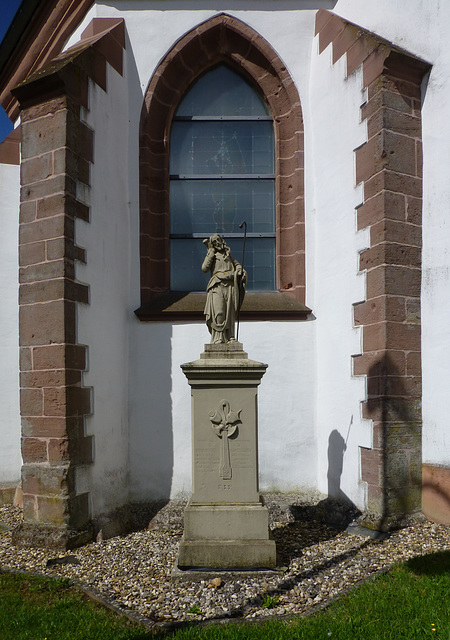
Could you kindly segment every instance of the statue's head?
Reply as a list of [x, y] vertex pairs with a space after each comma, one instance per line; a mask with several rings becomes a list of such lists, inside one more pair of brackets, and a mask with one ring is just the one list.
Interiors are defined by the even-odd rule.
[[227, 246], [223, 238], [219, 234], [215, 233], [210, 236], [210, 245], [215, 248], [214, 249], [218, 250], [222, 250], [222, 249]]

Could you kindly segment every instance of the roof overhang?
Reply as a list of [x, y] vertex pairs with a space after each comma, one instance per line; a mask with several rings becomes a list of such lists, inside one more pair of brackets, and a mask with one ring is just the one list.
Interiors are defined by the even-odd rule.
[[90, 8], [94, 4], [94, 0], [23, 0], [0, 46], [0, 103], [7, 113], [10, 119], [14, 121], [19, 116], [19, 106], [17, 100], [12, 94], [12, 89], [25, 80], [29, 75], [42, 67], [59, 54], [70, 36], [80, 23]]

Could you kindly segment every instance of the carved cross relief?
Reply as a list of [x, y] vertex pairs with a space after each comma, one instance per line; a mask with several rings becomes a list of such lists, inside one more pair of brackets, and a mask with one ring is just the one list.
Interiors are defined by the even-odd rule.
[[228, 439], [236, 432], [238, 425], [242, 423], [240, 416], [242, 410], [236, 411], [231, 410], [229, 402], [224, 399], [219, 402], [219, 408], [209, 413], [211, 423], [214, 431], [221, 440], [220, 459], [220, 470], [219, 474], [222, 479], [227, 480], [231, 479], [232, 473], [229, 445]]

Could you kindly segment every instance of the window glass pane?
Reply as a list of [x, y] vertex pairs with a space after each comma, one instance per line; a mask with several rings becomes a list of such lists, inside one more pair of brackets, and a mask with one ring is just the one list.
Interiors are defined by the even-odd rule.
[[273, 126], [271, 121], [256, 121], [231, 122], [217, 121], [213, 122], [193, 121], [175, 121], [172, 126], [170, 150], [170, 173], [175, 175], [216, 174], [272, 174], [274, 170], [274, 155]]
[[[269, 291], [275, 289], [275, 179], [258, 177], [274, 174], [274, 137], [272, 120], [263, 119], [271, 114], [258, 93], [239, 75], [224, 65], [220, 65], [202, 76], [185, 95], [178, 108], [172, 126], [170, 145], [170, 222], [171, 241], [170, 245], [171, 289], [175, 291], [205, 291], [209, 276], [202, 273], [201, 266], [206, 253], [202, 240], [213, 233], [223, 234], [236, 260], [242, 261], [243, 236], [239, 225], [246, 220], [248, 233], [271, 234], [266, 238], [247, 238], [245, 264], [248, 275], [247, 290]], [[241, 234], [241, 238], [229, 238], [227, 234]], [[191, 234], [199, 234], [201, 238], [193, 238]], [[212, 176], [207, 179], [198, 179], [202, 176]]]
[[259, 116], [268, 116], [270, 112], [262, 99], [254, 89], [239, 75], [224, 65], [220, 65], [202, 76], [198, 79], [182, 100], [176, 112], [176, 116]]
[[[247, 291], [270, 291], [275, 289], [275, 238], [247, 238], [245, 247], [244, 268], [247, 272], [248, 281], [247, 284]], [[233, 257], [241, 263], [242, 259], [243, 238], [226, 238], [226, 241], [231, 250]]]
[[181, 234], [204, 233], [205, 237], [215, 233], [242, 233], [238, 226], [245, 220], [247, 224], [247, 232], [252, 233], [275, 233], [274, 208], [274, 180], [171, 180], [170, 185], [170, 197], [171, 207], [170, 226], [171, 234]]
[[202, 272], [201, 267], [206, 253], [206, 249], [201, 239], [194, 239], [180, 240], [172, 239], [170, 243], [170, 264], [171, 290], [176, 291], [206, 291], [206, 287], [209, 280], [209, 275]]
[[[206, 249], [201, 239], [172, 239], [170, 260], [171, 266], [171, 288], [175, 291], [205, 291], [210, 276], [201, 272], [201, 266], [206, 254]], [[248, 274], [247, 291], [269, 291], [275, 289], [275, 238], [247, 238], [244, 260], [244, 267]], [[231, 254], [238, 262], [242, 263], [243, 238], [228, 238], [226, 241], [231, 250]]]

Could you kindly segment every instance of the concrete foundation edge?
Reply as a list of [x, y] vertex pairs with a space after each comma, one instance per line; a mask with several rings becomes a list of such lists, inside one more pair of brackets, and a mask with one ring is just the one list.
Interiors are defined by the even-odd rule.
[[59, 551], [65, 551], [85, 545], [93, 540], [93, 527], [88, 527], [82, 530], [75, 530], [68, 527], [63, 527], [45, 524], [32, 524], [24, 523], [13, 530], [12, 539], [13, 544], [20, 547], [31, 547], [53, 549]]

